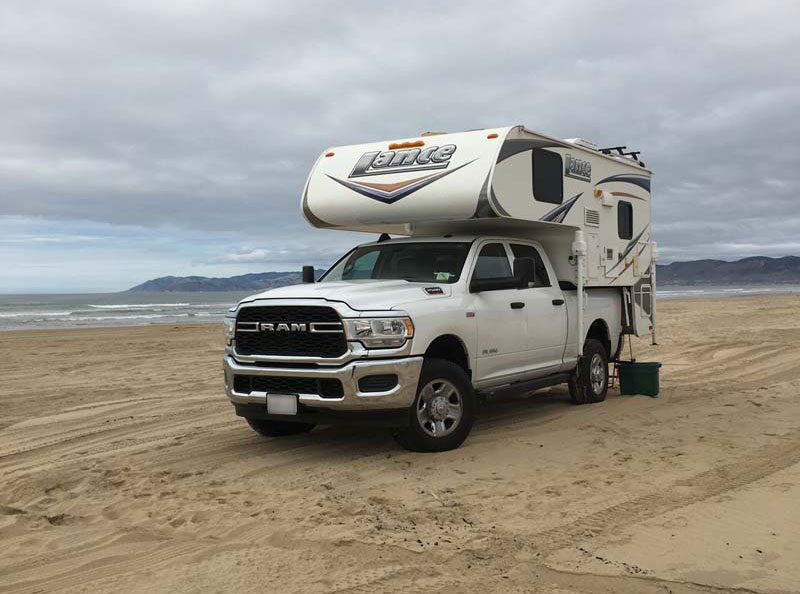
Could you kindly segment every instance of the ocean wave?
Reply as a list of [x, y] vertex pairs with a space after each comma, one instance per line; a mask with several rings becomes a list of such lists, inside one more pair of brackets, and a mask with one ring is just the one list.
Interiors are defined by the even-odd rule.
[[87, 304], [88, 307], [95, 309], [121, 310], [124, 309], [136, 310], [171, 307], [205, 307], [213, 305], [211, 304], [172, 303], [149, 303], [145, 304], [113, 304], [109, 305]]
[[66, 322], [81, 323], [97, 321], [108, 321], [112, 320], [119, 321], [132, 321], [144, 319], [174, 318], [195, 317], [199, 316], [189, 313], [170, 313], [168, 314], [150, 314], [128, 315], [85, 316], [75, 316], [60, 318], [51, 318], [46, 321], [53, 321]]
[[50, 312], [44, 311], [46, 312], [22, 312], [4, 313], [0, 313], [0, 318], [7, 318], [30, 317], [46, 317], [59, 316], [70, 315], [73, 313], [69, 311]]

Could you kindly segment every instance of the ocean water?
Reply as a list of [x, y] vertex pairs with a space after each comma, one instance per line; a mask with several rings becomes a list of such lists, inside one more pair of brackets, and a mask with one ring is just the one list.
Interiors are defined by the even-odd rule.
[[0, 330], [138, 325], [211, 322], [220, 321], [230, 307], [248, 294], [239, 292], [186, 293], [120, 293], [98, 294], [32, 295], [0, 295]]
[[738, 286], [732, 285], [701, 285], [662, 285], [657, 288], [657, 299], [717, 298], [754, 296], [765, 295], [800, 294], [800, 284], [778, 284], [774, 285], [764, 284], [758, 284]]
[[[0, 295], [0, 330], [164, 324], [214, 322], [221, 321], [227, 309], [249, 294], [240, 292], [219, 292], [193, 293], [121, 293], [99, 294], [43, 295]], [[712, 298], [786, 294], [800, 294], [800, 285], [775, 285], [725, 286], [697, 285], [689, 286], [667, 285], [658, 288], [658, 299]]]

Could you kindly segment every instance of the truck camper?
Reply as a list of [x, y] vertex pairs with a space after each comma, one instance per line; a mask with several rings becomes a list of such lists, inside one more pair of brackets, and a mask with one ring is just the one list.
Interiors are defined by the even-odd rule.
[[225, 388], [237, 414], [263, 435], [281, 435], [311, 430], [315, 425], [352, 420], [389, 426], [402, 446], [419, 451], [440, 451], [458, 447], [471, 431], [477, 399], [510, 390], [530, 390], [565, 383], [575, 404], [604, 401], [608, 387], [608, 363], [618, 359], [625, 334], [656, 336], [655, 263], [658, 255], [651, 231], [651, 171], [626, 147], [602, 149], [583, 139], [559, 140], [515, 126], [448, 134], [428, 133], [415, 138], [329, 148], [318, 157], [302, 193], [301, 212], [313, 227], [377, 233], [378, 239], [355, 247], [336, 262], [318, 281], [271, 290], [245, 298], [226, 317]]

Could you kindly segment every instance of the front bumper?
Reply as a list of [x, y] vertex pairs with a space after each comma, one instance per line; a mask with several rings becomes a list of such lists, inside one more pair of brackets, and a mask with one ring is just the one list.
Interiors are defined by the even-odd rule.
[[[236, 405], [266, 405], [267, 392], [238, 393], [234, 391], [234, 376], [238, 374], [278, 377], [294, 377], [318, 379], [337, 379], [342, 382], [343, 394], [342, 398], [324, 398], [318, 394], [298, 394], [299, 404], [303, 407], [326, 409], [336, 411], [370, 411], [407, 408], [412, 405], [416, 396], [418, 382], [423, 361], [423, 357], [408, 357], [397, 359], [365, 359], [352, 361], [340, 367], [327, 368], [323, 367], [295, 368], [261, 366], [239, 363], [230, 355], [226, 355], [224, 359], [225, 389], [230, 401]], [[360, 392], [359, 379], [367, 375], [396, 374], [398, 378], [397, 386], [384, 392]]]

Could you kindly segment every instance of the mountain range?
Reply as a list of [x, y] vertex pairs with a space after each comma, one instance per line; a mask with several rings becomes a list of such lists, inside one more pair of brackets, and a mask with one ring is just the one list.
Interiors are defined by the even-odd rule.
[[790, 256], [775, 258], [756, 256], [732, 262], [711, 259], [682, 262], [675, 262], [657, 267], [657, 284], [719, 284], [800, 283], [800, 257]]
[[[128, 290], [130, 292], [189, 292], [258, 291], [301, 283], [302, 279], [302, 273], [289, 271], [276, 272], [252, 273], [229, 277], [215, 277], [193, 276], [182, 277], [172, 276], [161, 277], [147, 281]], [[323, 273], [325, 269], [316, 269], [315, 274], [317, 278]]]
[[[800, 257], [790, 256], [775, 258], [756, 256], [732, 262], [712, 259], [680, 262], [657, 266], [657, 281], [659, 285], [731, 284], [788, 283], [800, 283]], [[257, 291], [294, 284], [302, 282], [301, 271], [276, 272], [253, 273], [229, 277], [215, 277], [193, 276], [183, 277], [169, 276], [152, 279], [128, 290], [132, 292], [188, 292], [211, 291]], [[325, 270], [317, 268], [316, 277], [320, 276]]]

